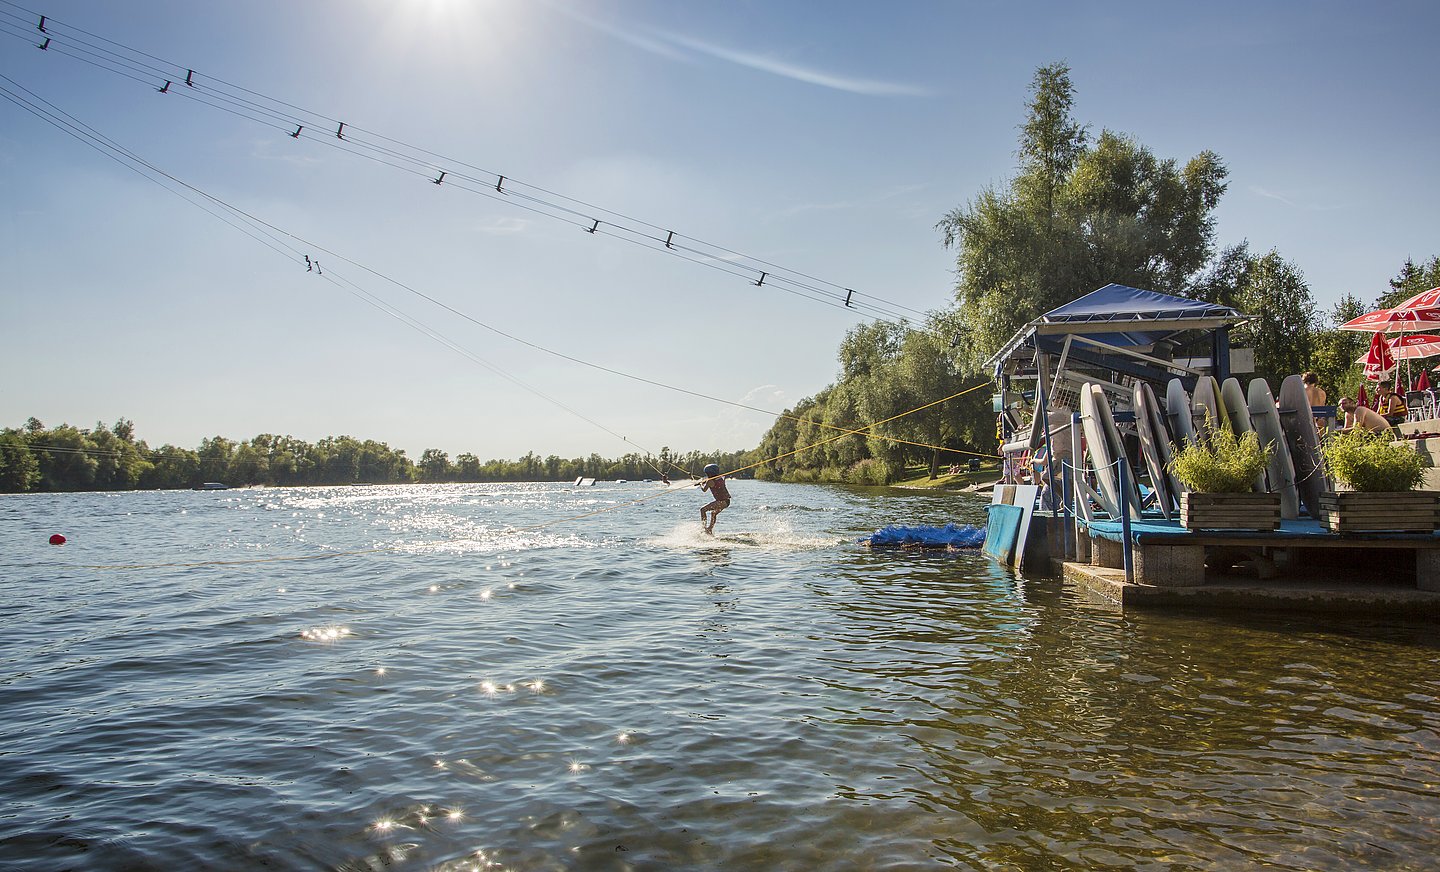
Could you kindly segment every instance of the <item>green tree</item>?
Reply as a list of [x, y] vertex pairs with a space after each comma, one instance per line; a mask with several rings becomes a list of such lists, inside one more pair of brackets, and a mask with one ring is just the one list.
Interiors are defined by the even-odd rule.
[[362, 450], [361, 443], [353, 437], [345, 435], [323, 439], [316, 445], [323, 458], [315, 470], [320, 484], [351, 484], [360, 481], [359, 475], [360, 471], [359, 463]]
[[1072, 114], [1074, 95], [1067, 66], [1060, 64], [1039, 68], [1020, 141], [1018, 176], [1003, 188], [988, 187], [966, 206], [951, 211], [938, 224], [945, 246], [957, 249], [959, 312], [973, 340], [965, 349], [971, 366], [988, 357], [1022, 325], [1040, 313], [1111, 282], [1176, 293], [1208, 262], [1213, 250], [1214, 210], [1226, 188], [1227, 170], [1214, 152], [1202, 152], [1181, 166], [1174, 159], [1160, 159], [1130, 137], [1106, 130], [1092, 146]]
[[214, 481], [225, 482], [230, 474], [235, 445], [232, 441], [220, 436], [203, 439], [200, 449], [197, 453], [201, 481]]
[[[455, 463], [455, 470], [456, 478], [461, 481], [474, 482], [483, 480], [480, 461], [476, 455], [466, 452], [457, 456]], [[422, 457], [422, 467], [424, 462]]]
[[1276, 385], [1287, 376], [1303, 372], [1310, 368], [1317, 323], [1316, 307], [1311, 292], [1299, 270], [1273, 250], [1252, 261], [1247, 281], [1240, 293], [1240, 311], [1256, 316], [1234, 330], [1233, 341], [1238, 345], [1248, 345], [1255, 350], [1255, 374]]
[[228, 471], [223, 480], [233, 485], [250, 485], [270, 482], [269, 454], [255, 445], [253, 441], [236, 443], [230, 461]]
[[1355, 295], [1346, 294], [1331, 308], [1328, 329], [1317, 331], [1314, 337], [1311, 370], [1316, 372], [1319, 383], [1327, 392], [1327, 401], [1334, 405], [1342, 396], [1355, 396], [1363, 378], [1360, 367], [1355, 363], [1366, 351], [1372, 335], [1368, 333], [1333, 329], [1344, 323], [1369, 311]]
[[1195, 278], [1188, 288], [1187, 295], [1195, 299], [1238, 309], [1242, 308], [1242, 294], [1249, 283], [1255, 258], [1249, 250], [1248, 241], [1224, 248], [1214, 259], [1204, 274]]
[[447, 453], [439, 449], [431, 448], [424, 451], [418, 464], [421, 480], [427, 482], [440, 482], [448, 480], [450, 476], [450, 465]]
[[21, 493], [31, 490], [41, 479], [39, 463], [30, 448], [22, 431], [11, 429], [0, 430], [0, 492]]
[[1038, 68], [1032, 81], [1027, 120], [1021, 128], [1019, 155], [1022, 171], [1018, 184], [1033, 189], [1029, 192], [1043, 203], [1048, 229], [1052, 228], [1058, 193], [1087, 146], [1087, 128], [1072, 118], [1074, 91], [1068, 66], [1061, 62]]
[[191, 488], [199, 485], [203, 480], [200, 474], [200, 459], [197, 452], [166, 444], [151, 454], [152, 468], [142, 477], [141, 486], [146, 488], [167, 489]]
[[27, 441], [38, 460], [41, 477], [41, 489], [48, 491], [71, 491], [93, 489], [99, 464], [94, 455], [94, 447], [87, 437], [87, 433], [72, 426], [62, 424], [54, 429], [31, 432]]
[[[933, 331], [913, 331], [906, 336], [901, 356], [897, 364], [897, 377], [905, 386], [905, 409], [917, 408], [950, 396], [962, 390], [964, 378], [954, 363], [944, 341]], [[940, 446], [953, 435], [951, 423], [957, 417], [950, 403], [940, 403], [910, 414], [890, 425], [909, 441], [927, 444], [934, 447], [917, 449], [928, 461], [929, 478], [937, 478], [941, 457]]]
[[87, 435], [97, 465], [93, 484], [96, 488], [108, 490], [131, 489], [138, 485], [142, 477], [151, 465], [133, 442], [122, 438], [101, 424]]

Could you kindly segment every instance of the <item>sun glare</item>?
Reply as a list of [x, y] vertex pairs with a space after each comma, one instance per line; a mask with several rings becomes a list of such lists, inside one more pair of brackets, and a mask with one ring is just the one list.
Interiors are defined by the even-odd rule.
[[525, 21], [530, 4], [524, 0], [408, 0], [400, 3], [389, 2], [384, 6], [391, 14], [389, 25], [385, 31], [403, 53], [422, 53], [426, 58], [443, 67], [463, 63], [478, 63], [501, 71], [506, 65], [506, 56], [530, 27]]

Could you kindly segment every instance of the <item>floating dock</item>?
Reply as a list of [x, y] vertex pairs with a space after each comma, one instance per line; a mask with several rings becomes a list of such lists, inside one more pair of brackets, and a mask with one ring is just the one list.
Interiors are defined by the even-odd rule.
[[1309, 518], [1283, 522], [1278, 531], [1189, 531], [1173, 521], [1139, 520], [1130, 522], [1133, 545], [1130, 581], [1126, 577], [1120, 521], [1095, 520], [1069, 533], [1074, 543], [1074, 558], [1064, 559], [1066, 519], [1054, 516], [1036, 519], [1044, 525], [1054, 569], [1070, 581], [1125, 608], [1192, 606], [1357, 614], [1440, 621], [1440, 533], [1333, 533]]

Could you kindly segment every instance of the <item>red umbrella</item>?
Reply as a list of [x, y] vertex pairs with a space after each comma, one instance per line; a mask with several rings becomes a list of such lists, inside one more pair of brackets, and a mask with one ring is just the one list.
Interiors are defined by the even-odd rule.
[[1428, 334], [1402, 334], [1390, 342], [1392, 354], [1396, 359], [1413, 359], [1433, 356], [1440, 353], [1440, 335]]
[[1344, 323], [1337, 329], [1369, 332], [1378, 330], [1385, 332], [1407, 332], [1421, 330], [1440, 324], [1440, 288], [1435, 288], [1416, 295], [1391, 308], [1373, 311]]
[[1356, 403], [1360, 406], [1369, 407], [1370, 403], [1363, 381], [1357, 393]]
[[1415, 382], [1413, 390], [1418, 391], [1425, 391], [1429, 390], [1430, 384], [1429, 386], [1428, 372], [1422, 369], [1421, 373]]
[[1389, 344], [1386, 340], [1384, 334], [1378, 332], [1373, 335], [1370, 349], [1364, 360], [1364, 379], [1372, 381], [1377, 381], [1382, 379], [1390, 372], [1395, 369], [1395, 359]]
[[[1395, 360], [1410, 359], [1416, 359], [1440, 354], [1440, 335], [1430, 334], [1407, 334], [1399, 335], [1388, 341], [1392, 356]], [[1369, 357], [1368, 352], [1357, 359], [1357, 363], [1364, 365]]]

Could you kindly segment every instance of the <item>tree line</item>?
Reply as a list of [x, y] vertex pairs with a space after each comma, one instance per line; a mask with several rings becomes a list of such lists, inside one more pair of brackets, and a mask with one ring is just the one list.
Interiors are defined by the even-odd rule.
[[[1219, 155], [1206, 150], [1184, 162], [1160, 157], [1129, 135], [1103, 129], [1097, 137], [1073, 116], [1075, 92], [1067, 65], [1059, 62], [1036, 70], [1019, 138], [1017, 175], [1006, 183], [988, 187], [938, 221], [942, 244], [956, 252], [956, 283], [951, 303], [915, 324], [873, 323], [853, 328], [840, 344], [838, 380], [780, 416], [763, 438], [758, 455], [775, 459], [757, 469], [757, 477], [793, 481], [843, 481], [878, 485], [898, 480], [907, 465], [926, 464], [933, 479], [941, 466], [998, 450], [989, 389], [869, 429], [865, 426], [992, 379], [983, 363], [1023, 326], [1041, 314], [1112, 282], [1227, 305], [1256, 318], [1232, 330], [1231, 345], [1255, 350], [1255, 373], [1274, 384], [1287, 375], [1313, 369], [1333, 398], [1356, 392], [1361, 377], [1355, 361], [1367, 348], [1370, 335], [1333, 329], [1346, 320], [1440, 285], [1440, 256], [1418, 264], [1408, 258], [1390, 285], [1370, 306], [1348, 294], [1328, 313], [1321, 313], [1300, 269], [1273, 249], [1257, 254], [1247, 241], [1215, 251], [1216, 208], [1227, 187], [1228, 170]], [[865, 432], [847, 436], [835, 427]]]
[[582, 476], [600, 479], [658, 479], [665, 470], [673, 478], [715, 462], [727, 471], [747, 465], [749, 452], [673, 453], [667, 446], [658, 457], [634, 453], [612, 460], [593, 453], [585, 458], [539, 457], [532, 452], [517, 460], [479, 460], [474, 454], [460, 454], [453, 463], [440, 449], [427, 449], [418, 464], [385, 443], [346, 436], [329, 437], [313, 443], [290, 436], [263, 434], [244, 442], [219, 436], [204, 439], [196, 450], [166, 444], [153, 449], [136, 437], [134, 423], [124, 418], [109, 426], [99, 423], [89, 430], [65, 424], [51, 428], [32, 417], [21, 427], [0, 430], [0, 493], [195, 488], [208, 481], [235, 486], [291, 486], [447, 482], [568, 481]]

